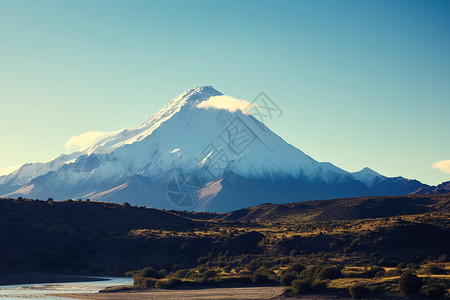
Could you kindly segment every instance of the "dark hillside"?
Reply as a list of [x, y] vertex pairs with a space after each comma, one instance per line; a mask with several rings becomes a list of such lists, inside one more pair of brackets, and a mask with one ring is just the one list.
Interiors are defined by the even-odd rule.
[[329, 260], [355, 264], [375, 263], [381, 259], [393, 262], [411, 262], [418, 263], [429, 257], [440, 257], [450, 252], [450, 194], [436, 195], [414, 195], [391, 197], [371, 197], [340, 199], [275, 205], [265, 204], [224, 214], [199, 213], [183, 211], [169, 211], [108, 203], [88, 201], [65, 201], [59, 202], [22, 199], [0, 199], [0, 274], [33, 271], [99, 275], [103, 274], [122, 275], [127, 271], [151, 266], [158, 269], [172, 270], [213, 264], [236, 266], [270, 264], [283, 265], [292, 261], [319, 263]]
[[243, 209], [220, 215], [216, 219], [232, 221], [247, 221], [264, 220], [269, 221], [282, 220], [288, 218], [298, 221], [316, 221], [339, 220], [351, 220], [373, 218], [390, 217], [400, 215], [409, 215], [420, 214], [430, 212], [450, 212], [450, 194], [441, 194], [439, 195], [415, 195], [380, 197], [364, 197], [302, 202], [286, 204], [264, 204], [254, 207]]

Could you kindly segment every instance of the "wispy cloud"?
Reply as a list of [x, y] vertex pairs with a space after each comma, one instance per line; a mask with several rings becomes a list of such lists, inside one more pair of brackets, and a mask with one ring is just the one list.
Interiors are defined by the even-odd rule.
[[8, 175], [18, 169], [21, 166], [14, 166], [10, 167], [0, 168], [0, 176], [7, 175]]
[[446, 173], [450, 173], [450, 160], [444, 160], [436, 162], [432, 165], [433, 168], [437, 168], [438, 169], [442, 172]]
[[65, 149], [68, 151], [76, 151], [83, 150], [102, 139], [112, 135], [118, 132], [118, 131], [109, 132], [93, 131], [89, 131], [76, 136], [72, 136], [65, 144]]
[[229, 96], [223, 95], [219, 96], [215, 96], [211, 97], [207, 100], [202, 102], [197, 105], [197, 108], [209, 109], [209, 108], [226, 110], [233, 113], [239, 110], [245, 114], [249, 114], [248, 110], [256, 105], [247, 101], [238, 99]]

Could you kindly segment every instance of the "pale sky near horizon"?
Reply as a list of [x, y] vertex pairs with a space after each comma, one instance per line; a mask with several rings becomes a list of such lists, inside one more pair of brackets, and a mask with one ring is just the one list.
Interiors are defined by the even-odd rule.
[[330, 162], [348, 171], [357, 171], [367, 166], [386, 176], [402, 176], [435, 185], [450, 179], [450, 161], [432, 169], [433, 163], [450, 160], [450, 1], [154, 1], [135, 1], [96, 0], [62, 1], [0, 0], [0, 171], [29, 162], [47, 161], [69, 151], [65, 146], [81, 144], [86, 140], [70, 138], [95, 130], [100, 134], [134, 127], [143, 122], [179, 94], [195, 86], [210, 85], [227, 95], [250, 101], [262, 91], [266, 92], [283, 111], [282, 115], [267, 122], [267, 126], [284, 139], [317, 160]]

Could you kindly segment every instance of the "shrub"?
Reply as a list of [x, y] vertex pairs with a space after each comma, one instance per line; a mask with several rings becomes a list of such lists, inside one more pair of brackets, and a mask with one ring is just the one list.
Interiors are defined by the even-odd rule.
[[385, 273], [385, 272], [384, 268], [378, 267], [373, 267], [369, 268], [365, 273], [367, 278], [382, 277]]
[[414, 294], [418, 293], [418, 292], [422, 286], [422, 279], [415, 275], [411, 273], [403, 273], [399, 279], [399, 287], [402, 292], [406, 294]]
[[207, 281], [208, 285], [215, 285], [215, 284], [220, 282], [221, 281], [215, 278], [217, 277], [209, 277], [211, 278], [207, 278]]
[[175, 272], [183, 268], [178, 264], [174, 264], [172, 267], [172, 272]]
[[183, 269], [176, 271], [173, 275], [174, 277], [179, 278], [186, 278], [187, 273], [188, 275], [189, 270], [187, 269]]
[[164, 281], [165, 280], [160, 280], [155, 283], [155, 287], [157, 288], [164, 289], [174, 288], [179, 286], [183, 282], [179, 279], [173, 278], [168, 279], [170, 280]]
[[205, 277], [197, 277], [199, 278], [195, 278], [195, 282], [199, 284], [206, 284], [207, 282], [207, 278]]
[[334, 266], [330, 267], [323, 267], [318, 273], [318, 277], [321, 279], [331, 279], [329, 280], [335, 279], [343, 277], [342, 276], [341, 270], [336, 267], [332, 267]]
[[397, 266], [398, 269], [405, 269], [406, 268], [406, 264], [404, 263], [399, 263]]
[[224, 267], [223, 269], [225, 273], [230, 273], [232, 269], [232, 267], [228, 265], [229, 266]]
[[289, 270], [291, 270], [298, 274], [299, 274], [306, 269], [302, 264], [298, 263], [293, 263], [295, 264], [290, 265], [288, 269]]
[[447, 273], [445, 269], [441, 267], [433, 265], [427, 268], [427, 272], [428, 274], [439, 275], [446, 275]]
[[426, 285], [421, 289], [421, 293], [427, 297], [432, 298], [444, 298], [444, 296], [446, 292], [446, 288], [442, 285]]
[[407, 266], [407, 268], [413, 270], [420, 269], [420, 267], [414, 263], [409, 263]]
[[239, 273], [239, 275], [243, 275], [250, 276], [252, 275], [252, 272], [245, 270], [241, 270]]
[[389, 270], [385, 272], [384, 277], [393, 277], [402, 275], [404, 273], [401, 270], [397, 269], [391, 269], [393, 270]]
[[258, 269], [259, 265], [258, 263], [254, 262], [251, 263], [246, 265], [246, 267], [249, 271], [254, 272]]
[[134, 280], [134, 285], [136, 285], [140, 287], [147, 288], [154, 288], [157, 281], [156, 279], [152, 278], [139, 277], [135, 277]]
[[311, 291], [312, 289], [312, 281], [309, 279], [299, 279], [292, 281], [292, 284], [291, 289], [294, 294], [299, 294]]
[[148, 267], [141, 270], [136, 273], [136, 277], [142, 277], [160, 279], [166, 277], [160, 272], [151, 267]]
[[311, 286], [312, 290], [317, 291], [322, 291], [326, 290], [328, 286], [328, 282], [326, 281], [314, 281]]
[[203, 275], [208, 278], [215, 277], [217, 274], [218, 273], [214, 270], [208, 270], [204, 272], [203, 271]]
[[298, 277], [293, 273], [286, 273], [281, 276], [280, 282], [282, 286], [290, 286], [293, 280], [294, 280]]
[[384, 276], [385, 275], [385, 271], [384, 270], [382, 271], [378, 271], [375, 275], [374, 277], [376, 278], [380, 278]]
[[299, 274], [299, 277], [305, 279], [309, 279], [313, 280], [318, 272], [320, 272], [320, 271], [322, 268], [318, 266], [309, 266]]
[[261, 267], [255, 271], [254, 275], [259, 274], [264, 275], [270, 280], [278, 281], [279, 279], [277, 275], [271, 270], [264, 267]]
[[360, 299], [365, 297], [369, 295], [370, 291], [368, 288], [362, 285], [355, 285], [348, 288], [351, 295], [353, 298]]

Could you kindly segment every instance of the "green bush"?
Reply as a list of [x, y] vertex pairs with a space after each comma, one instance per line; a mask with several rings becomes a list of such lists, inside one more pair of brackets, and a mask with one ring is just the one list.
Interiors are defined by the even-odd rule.
[[290, 286], [293, 280], [294, 280], [298, 277], [293, 273], [286, 273], [282, 275], [280, 279], [280, 282], [282, 286]]
[[309, 266], [299, 274], [299, 276], [300, 278], [313, 280], [316, 276], [317, 273], [321, 271], [322, 268], [319, 266]]
[[135, 275], [137, 277], [142, 277], [151, 278], [160, 279], [165, 277], [164, 274], [151, 267], [148, 267], [138, 271]]
[[376, 278], [380, 278], [384, 276], [385, 275], [385, 271], [384, 270], [382, 271], [378, 271], [375, 275], [374, 277]]
[[362, 285], [355, 285], [348, 288], [351, 295], [353, 298], [360, 299], [365, 297], [369, 295], [370, 291], [368, 288]]
[[414, 263], [409, 263], [408, 265], [407, 263], [407, 268], [412, 270], [416, 270], [421, 268], [416, 264]]
[[446, 293], [446, 288], [442, 285], [427, 285], [422, 287], [421, 292], [424, 296], [431, 298], [444, 298], [444, 296]]
[[385, 273], [385, 269], [380, 267], [371, 267], [364, 273], [366, 274], [367, 278], [382, 277]]
[[404, 263], [400, 263], [397, 265], [397, 269], [405, 269], [406, 268], [406, 264]]
[[189, 269], [183, 269], [176, 271], [173, 275], [174, 277], [179, 278], [186, 278], [186, 276], [189, 272]]
[[221, 282], [219, 278], [213, 277], [209, 277], [211, 278], [207, 278], [207, 284], [210, 285], [216, 285], [216, 284]]
[[399, 290], [406, 294], [416, 294], [421, 288], [423, 283], [421, 278], [411, 273], [403, 273], [399, 279]]
[[298, 279], [292, 281], [291, 289], [293, 293], [298, 295], [299, 294], [309, 292], [312, 290], [312, 281], [309, 279]]
[[340, 278], [342, 277], [342, 273], [341, 270], [336, 267], [332, 266], [330, 267], [324, 267], [317, 273], [318, 278], [323, 279], [331, 279], [329, 280]]
[[195, 282], [199, 284], [207, 284], [207, 278], [202, 276], [203, 277], [199, 277], [195, 278]]
[[402, 275], [404, 273], [401, 270], [397, 269], [391, 269], [393, 270], [389, 270], [385, 272], [384, 277], [393, 277]]
[[326, 281], [313, 281], [312, 286], [311, 285], [312, 290], [317, 291], [325, 291], [328, 287], [328, 282]]
[[208, 278], [215, 277], [217, 274], [218, 273], [214, 270], [208, 270], [204, 272], [203, 271], [203, 275]]
[[164, 289], [168, 289], [177, 287], [181, 285], [182, 281], [179, 279], [174, 278], [170, 278], [168, 281], [160, 280], [155, 283], [155, 287], [157, 288]]
[[295, 273], [299, 274], [304, 270], [306, 269], [305, 266], [299, 263], [295, 263], [291, 265], [290, 265], [288, 269], [289, 269], [295, 272]]
[[261, 267], [254, 272], [254, 277], [258, 274], [266, 276], [268, 279], [267, 283], [268, 282], [271, 280], [274, 281], [279, 281], [279, 278], [277, 274], [271, 270], [265, 267]]
[[252, 272], [245, 270], [241, 270], [239, 273], [239, 275], [243, 275], [250, 276], [252, 275]]
[[140, 287], [147, 288], [154, 288], [157, 281], [156, 279], [152, 278], [138, 277], [134, 277], [134, 285], [136, 285]]
[[446, 275], [447, 273], [447, 271], [443, 268], [438, 266], [432, 265], [427, 268], [427, 272], [428, 274], [437, 275]]

